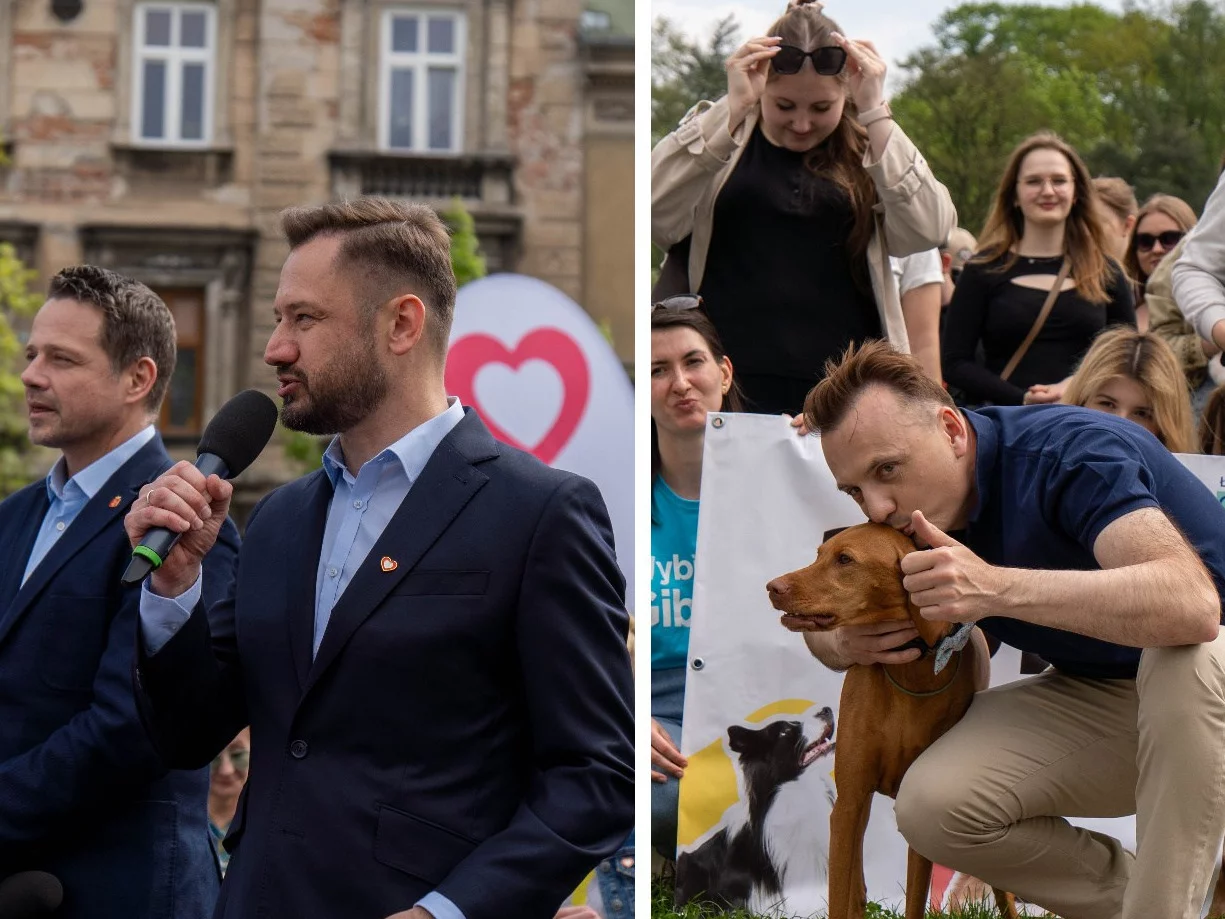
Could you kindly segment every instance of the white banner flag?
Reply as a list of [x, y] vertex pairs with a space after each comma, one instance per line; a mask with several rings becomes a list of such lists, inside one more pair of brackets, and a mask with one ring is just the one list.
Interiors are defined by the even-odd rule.
[[[718, 893], [762, 914], [806, 917], [826, 910], [829, 815], [833, 798], [833, 757], [820, 743], [830, 719], [836, 731], [842, 677], [812, 658], [801, 636], [782, 627], [764, 589], [768, 580], [811, 563], [827, 531], [864, 522], [862, 510], [836, 488], [816, 437], [799, 437], [781, 416], [710, 414], [706, 433], [682, 745], [690, 764], [681, 783], [677, 876], [677, 893]], [[892, 799], [877, 794], [865, 838], [865, 877], [869, 899], [898, 909], [904, 902], [906, 843], [896, 829]], [[1212, 492], [1204, 498], [1225, 500], [1225, 457], [1179, 456]], [[734, 839], [751, 820], [767, 840], [768, 864], [737, 865]], [[1071, 821], [1114, 836], [1134, 851], [1136, 822], [1130, 818]], [[992, 686], [1019, 679], [1019, 652], [1004, 646], [992, 660]], [[933, 872], [931, 906], [942, 908], [953, 872], [938, 866]], [[812, 762], [797, 760], [797, 752], [807, 748]]]

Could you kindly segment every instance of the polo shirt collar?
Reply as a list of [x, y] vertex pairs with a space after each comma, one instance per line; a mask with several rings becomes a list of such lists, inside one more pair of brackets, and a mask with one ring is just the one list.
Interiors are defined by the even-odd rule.
[[973, 429], [976, 437], [975, 458], [975, 504], [968, 517], [968, 523], [973, 523], [977, 521], [986, 502], [998, 458], [999, 446], [999, 436], [994, 422], [988, 417], [973, 411], [963, 410], [963, 414]]

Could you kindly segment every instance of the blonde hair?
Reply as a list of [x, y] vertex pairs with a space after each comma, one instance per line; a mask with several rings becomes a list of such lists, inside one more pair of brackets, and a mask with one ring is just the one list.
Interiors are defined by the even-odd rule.
[[1148, 199], [1140, 209], [1128, 243], [1124, 266], [1129, 276], [1141, 282], [1146, 282], [1147, 278], [1142, 275], [1136, 250], [1139, 225], [1148, 214], [1159, 213], [1167, 217], [1176, 223], [1184, 234], [1190, 231], [1197, 223], [1197, 217], [1192, 207], [1183, 200], [1175, 196], [1160, 194], [1155, 194]]
[[1063, 155], [1069, 163], [1074, 181], [1074, 196], [1071, 210], [1065, 224], [1064, 247], [1071, 264], [1071, 277], [1075, 280], [1081, 297], [1091, 303], [1106, 303], [1110, 298], [1106, 288], [1111, 272], [1106, 234], [1097, 210], [1098, 197], [1088, 170], [1074, 149], [1053, 132], [1040, 132], [1025, 139], [1012, 152], [997, 190], [989, 216], [980, 237], [980, 251], [974, 260], [988, 262], [1007, 255], [1001, 270], [1006, 271], [1012, 267], [1018, 256], [1016, 250], [1024, 232], [1024, 217], [1017, 203], [1017, 184], [1022, 163], [1030, 153], [1040, 150], [1053, 150]]
[[[869, 291], [871, 282], [866, 270], [865, 256], [874, 227], [874, 208], [878, 201], [876, 186], [862, 163], [868, 146], [868, 130], [858, 123], [856, 107], [849, 91], [849, 73], [845, 65], [836, 78], [845, 88], [845, 101], [841, 119], [830, 136], [805, 155], [805, 164], [813, 172], [832, 180], [847, 196], [854, 216], [847, 247], [854, 279], [862, 291]], [[781, 43], [809, 51], [836, 44], [830, 36], [834, 32], [844, 34], [840, 26], [822, 11], [823, 4], [817, 0], [792, 0], [783, 15], [772, 24], [766, 34], [783, 38]], [[768, 73], [768, 81], [783, 78], [771, 69]]]
[[412, 292], [426, 305], [426, 335], [436, 354], [445, 355], [448, 345], [457, 287], [451, 262], [449, 229], [431, 207], [367, 195], [353, 200], [286, 209], [281, 216], [281, 226], [292, 250], [319, 236], [341, 236], [342, 242], [337, 259], [353, 276], [360, 304], [369, 320], [379, 305], [400, 292]]
[[1192, 409], [1185, 375], [1173, 351], [1165, 341], [1149, 333], [1140, 333], [1128, 327], [1116, 327], [1105, 331], [1096, 339], [1069, 382], [1063, 396], [1063, 403], [1087, 407], [1110, 380], [1121, 378], [1134, 380], [1143, 388], [1151, 404], [1158, 438], [1171, 452], [1187, 453], [1196, 451]]
[[1123, 179], [1116, 177], [1095, 177], [1092, 182], [1097, 193], [1099, 201], [1125, 222], [1129, 218], [1138, 214], [1139, 206], [1132, 187]]

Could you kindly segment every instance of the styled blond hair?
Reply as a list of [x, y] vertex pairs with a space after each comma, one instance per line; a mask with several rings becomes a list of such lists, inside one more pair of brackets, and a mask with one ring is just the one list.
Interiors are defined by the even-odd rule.
[[1134, 380], [1143, 388], [1151, 404], [1158, 438], [1171, 452], [1188, 453], [1197, 452], [1192, 409], [1185, 375], [1173, 351], [1165, 341], [1149, 333], [1140, 333], [1128, 327], [1116, 327], [1105, 331], [1096, 339], [1069, 382], [1062, 399], [1063, 403], [1087, 407], [1110, 380], [1121, 378]]

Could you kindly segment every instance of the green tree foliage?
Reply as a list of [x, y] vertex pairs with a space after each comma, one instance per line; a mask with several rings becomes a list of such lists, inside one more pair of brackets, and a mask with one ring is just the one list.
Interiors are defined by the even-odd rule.
[[652, 145], [673, 130], [686, 112], [698, 101], [718, 99], [727, 93], [726, 60], [740, 45], [739, 29], [732, 15], [717, 21], [709, 40], [704, 44], [693, 42], [664, 17], [655, 19], [652, 32]]
[[22, 343], [13, 327], [16, 320], [33, 315], [41, 303], [41, 297], [30, 288], [36, 273], [25, 267], [10, 244], [0, 242], [0, 497], [10, 494], [27, 483], [31, 473], [29, 467], [30, 451], [23, 398], [24, 390], [20, 378]]
[[457, 197], [448, 209], [440, 215], [452, 230], [451, 245], [451, 259], [458, 287], [487, 275], [486, 259], [479, 253], [479, 241], [475, 228], [475, 220]]
[[1185, 0], [1164, 8], [1128, 6], [1121, 14], [1088, 4], [1065, 7], [994, 3], [964, 4], [946, 12], [934, 25], [935, 43], [902, 61], [903, 88], [892, 104], [899, 121], [927, 157], [936, 175], [951, 189], [963, 225], [977, 231], [985, 219], [996, 182], [1010, 150], [1024, 137], [1040, 129], [1053, 129], [1077, 148], [1095, 175], [1118, 175], [1132, 184], [1141, 200], [1158, 191], [1182, 196], [1198, 211], [1214, 183], [1225, 137], [1225, 10], [1204, 0]]

